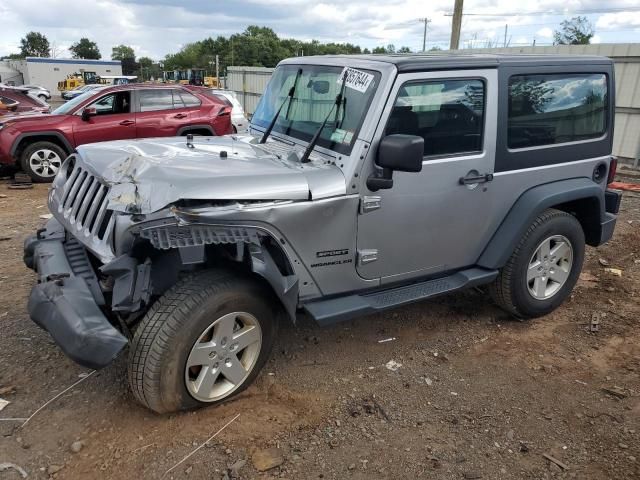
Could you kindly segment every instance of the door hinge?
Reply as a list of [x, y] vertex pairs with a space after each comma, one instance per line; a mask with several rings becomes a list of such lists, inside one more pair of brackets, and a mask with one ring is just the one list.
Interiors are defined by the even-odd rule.
[[362, 250], [358, 250], [358, 265], [364, 265], [376, 261], [378, 258], [378, 249], [364, 249]]
[[363, 196], [360, 201], [360, 213], [362, 214], [370, 212], [381, 208], [381, 196]]

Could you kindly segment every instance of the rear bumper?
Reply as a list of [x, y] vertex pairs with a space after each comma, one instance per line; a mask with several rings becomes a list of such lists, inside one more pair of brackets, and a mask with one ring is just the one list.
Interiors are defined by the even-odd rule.
[[605, 195], [605, 218], [601, 222], [599, 245], [603, 244], [612, 238], [622, 197], [622, 193], [615, 190], [606, 190]]
[[104, 302], [98, 287], [96, 278], [83, 247], [72, 241], [67, 242], [64, 228], [53, 218], [43, 230], [25, 240], [24, 251], [25, 264], [36, 271], [38, 275], [38, 284], [32, 289], [28, 303], [28, 311], [33, 321], [49, 333], [67, 356], [85, 367], [96, 369], [102, 368], [114, 360], [127, 343], [127, 339], [111, 324], [102, 312], [98, 304]]

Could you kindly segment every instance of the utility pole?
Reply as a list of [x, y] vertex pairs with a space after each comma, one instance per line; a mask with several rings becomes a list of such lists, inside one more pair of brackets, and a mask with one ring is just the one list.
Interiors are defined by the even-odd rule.
[[504, 42], [503, 46], [506, 47], [507, 47], [507, 38], [508, 28], [508, 24], [505, 24], [504, 37]]
[[426, 48], [426, 39], [428, 24], [432, 21], [427, 18], [420, 18], [419, 21], [424, 22], [423, 42], [422, 51], [423, 52], [425, 52]]
[[459, 46], [460, 35], [463, 12], [463, 0], [455, 0], [454, 9], [452, 20], [452, 29], [450, 45], [450, 50], [457, 50]]
[[219, 69], [219, 55], [217, 54], [215, 55], [215, 59], [216, 77], [217, 87], [220, 88]]

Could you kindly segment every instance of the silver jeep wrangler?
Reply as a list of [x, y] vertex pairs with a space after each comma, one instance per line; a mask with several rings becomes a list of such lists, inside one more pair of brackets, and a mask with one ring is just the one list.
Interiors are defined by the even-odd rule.
[[51, 188], [48, 205], [55, 218], [25, 242], [25, 263], [37, 272], [39, 281], [28, 300], [31, 319], [48, 331], [69, 357], [89, 368], [104, 368], [129, 343], [129, 381], [137, 400], [158, 413], [223, 402], [248, 386], [266, 361], [282, 316], [294, 322], [302, 309], [322, 326], [482, 284], [497, 304], [521, 320], [545, 315], [559, 306], [570, 294], [581, 270], [586, 244], [596, 247], [612, 237], [621, 194], [607, 189], [617, 168], [612, 152], [614, 97], [614, 67], [608, 58], [570, 56], [422, 55], [418, 56], [330, 56], [293, 58], [279, 63], [252, 119], [249, 134], [108, 142], [82, 146], [66, 160]]

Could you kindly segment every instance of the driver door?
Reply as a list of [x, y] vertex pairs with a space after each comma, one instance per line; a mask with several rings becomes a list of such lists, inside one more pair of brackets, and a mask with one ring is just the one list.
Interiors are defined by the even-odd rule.
[[[472, 71], [416, 73], [399, 75], [376, 133], [376, 139], [391, 134], [421, 135], [425, 141], [425, 152], [421, 173], [393, 172], [393, 185], [390, 189], [366, 192], [361, 200], [363, 207], [358, 218], [358, 273], [366, 279], [380, 278], [383, 284], [427, 276], [472, 265], [477, 259], [493, 231], [488, 221], [492, 210], [492, 176], [494, 167], [497, 108], [497, 70], [476, 70]], [[373, 209], [365, 208], [371, 197]]]
[[131, 91], [118, 91], [104, 95], [84, 108], [96, 108], [96, 115], [91, 117], [85, 122], [81, 117], [81, 112], [76, 113], [74, 121], [74, 138], [77, 145], [104, 141], [128, 139], [136, 138], [136, 130], [135, 117], [131, 107]]

